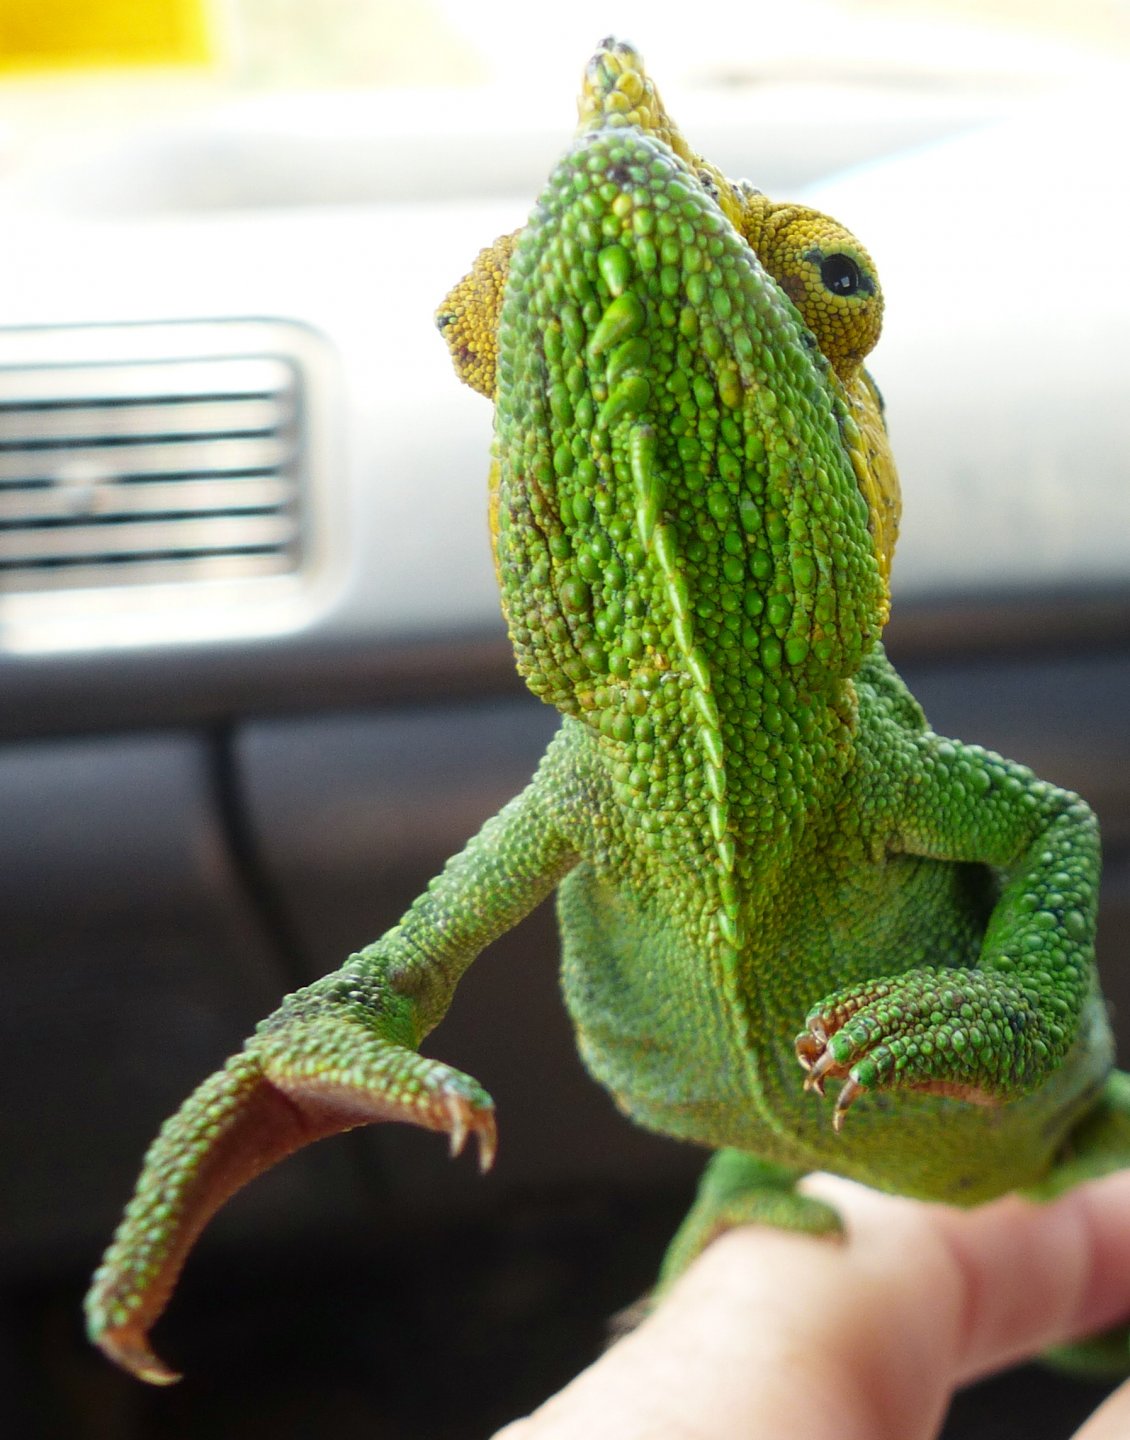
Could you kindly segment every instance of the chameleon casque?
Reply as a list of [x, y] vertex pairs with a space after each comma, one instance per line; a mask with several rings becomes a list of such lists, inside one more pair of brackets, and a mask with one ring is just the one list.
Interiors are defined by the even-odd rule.
[[194, 1238], [224, 1199], [254, 1175], [307, 1142], [378, 1119], [446, 1132], [456, 1153], [473, 1131], [485, 1169], [496, 1147], [492, 1101], [476, 1081], [418, 1053], [472, 959], [557, 888], [565, 994], [586, 1066], [639, 1125], [717, 1150], [663, 1268], [661, 1288], [721, 1229], [747, 1220], [838, 1234], [836, 1212], [794, 1187], [817, 1168], [913, 1197], [970, 1206], [1018, 1187], [1050, 1193], [1130, 1160], [1130, 1080], [1117, 1072], [1092, 954], [1100, 859], [1096, 820], [1083, 801], [995, 754], [935, 735], [880, 648], [900, 503], [877, 391], [862, 364], [880, 334], [882, 298], [870, 256], [835, 220], [728, 180], [688, 148], [631, 47], [608, 39], [587, 66], [577, 135], [522, 230], [485, 250], [437, 316], [461, 377], [496, 405], [490, 517], [503, 603], [520, 670], [533, 693], [562, 712], [562, 724], [527, 789], [486, 824], [392, 929], [334, 973], [292, 995], [162, 1128], [86, 1302], [90, 1335], [111, 1357], [147, 1381], [175, 1379], [147, 1343]]

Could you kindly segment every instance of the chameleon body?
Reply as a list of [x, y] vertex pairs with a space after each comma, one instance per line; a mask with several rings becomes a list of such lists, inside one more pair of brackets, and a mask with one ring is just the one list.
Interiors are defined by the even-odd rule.
[[1130, 1152], [1126, 1078], [1117, 1074], [1092, 956], [1100, 856], [1096, 821], [1084, 802], [997, 755], [935, 735], [880, 648], [899, 499], [877, 392], [862, 364], [879, 333], [882, 300], [871, 257], [836, 221], [732, 183], [688, 148], [631, 47], [608, 40], [587, 67], [578, 134], [521, 231], [489, 246], [438, 314], [460, 375], [496, 403], [491, 508], [496, 565], [518, 665], [532, 691], [562, 712], [562, 725], [528, 788], [484, 827], [390, 931], [331, 975], [292, 996], [162, 1129], [87, 1302], [91, 1335], [110, 1355], [148, 1380], [172, 1379], [146, 1341], [195, 1234], [232, 1189], [308, 1140], [372, 1120], [399, 1119], [449, 1133], [456, 1151], [473, 1130], [488, 1164], [495, 1138], [492, 1102], [477, 1082], [417, 1053], [473, 957], [556, 887], [563, 943], [564, 991], [586, 1066], [640, 1125], [716, 1149], [694, 1208], [667, 1255], [662, 1285], [723, 1227], [751, 1219], [835, 1235], [835, 1211], [794, 1188], [803, 1174], [822, 1168], [913, 1197], [971, 1205], [1020, 1186], [1050, 1191], [1123, 1162]]

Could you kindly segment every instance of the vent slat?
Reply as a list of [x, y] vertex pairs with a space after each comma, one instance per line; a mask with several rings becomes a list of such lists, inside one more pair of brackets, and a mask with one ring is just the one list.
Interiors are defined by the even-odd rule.
[[79, 446], [0, 452], [0, 482], [27, 484], [40, 479], [67, 483], [92, 483], [115, 476], [154, 476], [276, 469], [284, 465], [290, 457], [292, 445], [287, 438], [270, 436], [190, 440], [144, 443], [120, 449]]
[[0, 412], [4, 407], [39, 405], [46, 409], [65, 408], [92, 403], [109, 407], [151, 401], [177, 406], [202, 398], [220, 399], [292, 395], [296, 390], [296, 372], [286, 360], [268, 356], [75, 366], [0, 367]]
[[0, 530], [0, 565], [41, 564], [57, 560], [111, 558], [124, 555], [144, 556], [185, 552], [229, 551], [270, 546], [280, 550], [294, 542], [298, 530], [292, 516], [274, 513], [264, 515], [212, 516], [170, 521], [139, 520], [110, 525], [80, 524], [64, 528]]
[[22, 445], [41, 446], [81, 440], [96, 444], [131, 443], [174, 435], [183, 437], [194, 436], [252, 435], [281, 431], [293, 422], [294, 408], [291, 398], [266, 398], [253, 397], [178, 403], [125, 403], [114, 405], [77, 405], [49, 410], [25, 406], [8, 408], [0, 406], [0, 448], [11, 451]]
[[114, 520], [127, 516], [184, 515], [188, 516], [216, 512], [232, 513], [282, 508], [295, 498], [295, 487], [289, 479], [279, 475], [257, 475], [234, 478], [128, 483], [116, 478], [101, 483], [61, 485], [34, 489], [0, 490], [0, 526], [18, 524], [24, 528]]
[[32, 568], [18, 568], [0, 564], [0, 590], [10, 589], [13, 578], [17, 578], [20, 592], [41, 592], [107, 586], [142, 586], [151, 584], [257, 579], [285, 574], [294, 570], [293, 560], [287, 551], [245, 552], [196, 555], [178, 553], [171, 557], [119, 557], [115, 563], [88, 563], [77, 560], [60, 565], [43, 565]]

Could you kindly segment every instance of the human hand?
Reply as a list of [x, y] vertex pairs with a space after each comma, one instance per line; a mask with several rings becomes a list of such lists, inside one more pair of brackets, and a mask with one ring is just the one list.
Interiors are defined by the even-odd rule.
[[[847, 1224], [848, 1240], [843, 1244], [747, 1226], [723, 1235], [694, 1263], [645, 1322], [533, 1415], [506, 1428], [495, 1440], [723, 1440], [746, 1435], [773, 1440], [930, 1440], [938, 1434], [954, 1389], [1069, 1340], [1100, 1332], [1130, 1316], [1130, 1171], [1073, 1189], [1054, 1203], [1039, 1205], [1014, 1196], [968, 1212], [886, 1197], [823, 1175], [806, 1186], [836, 1205]], [[1074, 1440], [1114, 1440], [1130, 1434], [1130, 1385], [1111, 1396], [1078, 1432]]]

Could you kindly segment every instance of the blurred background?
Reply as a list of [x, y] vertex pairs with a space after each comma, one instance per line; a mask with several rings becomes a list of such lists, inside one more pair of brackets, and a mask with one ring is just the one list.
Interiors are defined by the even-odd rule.
[[[1083, 792], [1099, 811], [1108, 845], [1100, 955], [1118, 1023], [1130, 1012], [1124, 939], [1130, 904], [1130, 443], [1123, 264], [1130, 8], [1120, 0], [826, 0], [693, 6], [265, 0], [0, 0], [0, 921], [0, 1430], [29, 1440], [173, 1437], [476, 1437], [531, 1407], [598, 1353], [608, 1317], [645, 1291], [702, 1166], [698, 1152], [632, 1129], [580, 1069], [557, 991], [554, 919], [546, 906], [474, 966], [431, 1049], [482, 1079], [500, 1107], [501, 1155], [486, 1180], [432, 1137], [387, 1127], [317, 1146], [239, 1196], [201, 1243], [156, 1343], [187, 1382], [157, 1393], [115, 1374], [81, 1339], [79, 1300], [158, 1123], [277, 1000], [389, 926], [450, 853], [527, 780], [556, 722], [516, 680], [497, 605], [484, 517], [490, 406], [455, 382], [431, 313], [483, 244], [519, 224], [573, 129], [579, 74], [604, 34], [631, 37], [692, 144], [730, 174], [827, 208], [860, 234], [882, 272], [889, 319], [872, 367], [885, 396], [906, 499], [889, 648], [938, 730], [990, 745]], [[1029, 1368], [960, 1397], [947, 1437], [1066, 1436], [1097, 1393]]]

